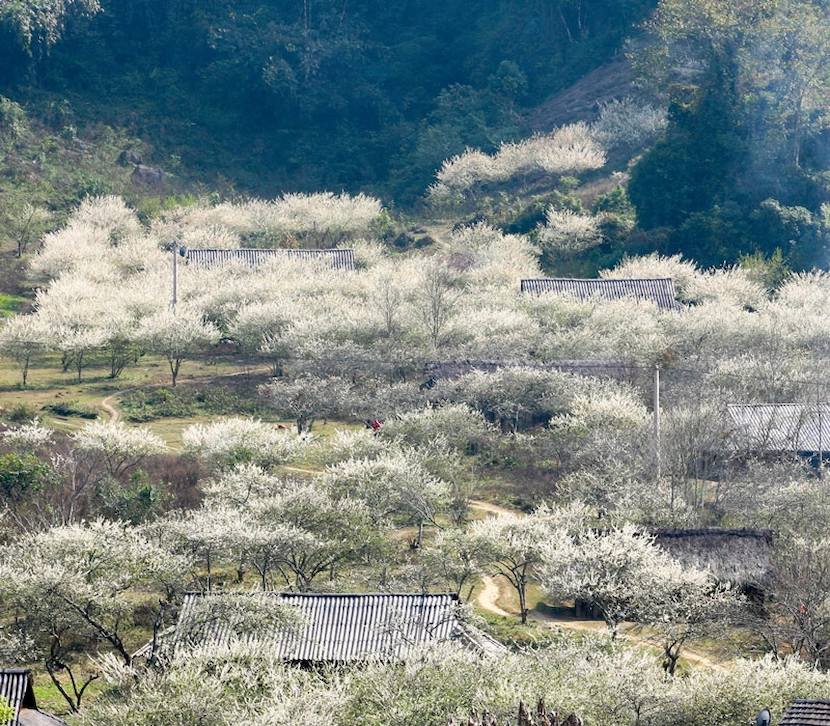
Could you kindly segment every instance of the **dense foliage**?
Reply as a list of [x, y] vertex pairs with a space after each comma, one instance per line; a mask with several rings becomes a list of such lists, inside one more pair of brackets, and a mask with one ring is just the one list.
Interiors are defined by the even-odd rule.
[[619, 49], [627, 31], [653, 8], [652, 0], [617, 2], [475, 2], [302, 0], [216, 4], [179, 1], [107, 0], [100, 3], [14, 3], [0, 13], [2, 93], [15, 96], [22, 83], [29, 87], [24, 95], [35, 100], [42, 89], [57, 101], [60, 127], [98, 122], [130, 126], [151, 145], [156, 162], [169, 169], [172, 155], [201, 179], [214, 183], [217, 173], [251, 191], [385, 188], [408, 202], [421, 193], [441, 161], [471, 145], [489, 150], [527, 133], [517, 109], [532, 107]]

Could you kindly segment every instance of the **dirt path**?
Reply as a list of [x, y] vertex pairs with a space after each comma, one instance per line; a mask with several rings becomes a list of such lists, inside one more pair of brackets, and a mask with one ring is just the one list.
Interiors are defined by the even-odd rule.
[[[140, 386], [135, 386], [117, 391], [108, 395], [101, 400], [98, 405], [106, 414], [110, 423], [115, 423], [122, 419], [120, 410], [114, 404], [116, 399], [126, 394], [145, 388], [152, 388], [161, 385], [166, 385], [160, 380], [151, 380]], [[252, 375], [270, 370], [267, 366], [254, 369], [245, 369], [233, 372], [208, 376], [199, 376], [192, 378], [178, 380], [179, 385], [198, 384], [210, 383], [222, 379], [246, 375]], [[169, 380], [165, 375], [164, 380]]]
[[483, 587], [476, 600], [476, 604], [482, 609], [495, 614], [509, 618], [512, 614], [500, 608], [497, 604], [500, 594], [499, 587], [491, 576], [486, 576], [481, 579]]
[[515, 513], [504, 507], [480, 500], [469, 500], [469, 506], [473, 509], [483, 511], [489, 514], [497, 515]]
[[[552, 629], [558, 628], [588, 632], [605, 632], [606, 624], [599, 620], [587, 620], [568, 617], [559, 617], [533, 610], [528, 614], [531, 620], [545, 624]], [[490, 576], [486, 576], [481, 579], [482, 588], [475, 601], [476, 606], [488, 612], [505, 617], [519, 617], [518, 611], [508, 612], [499, 605], [501, 593], [500, 583]], [[644, 633], [642, 627], [634, 623], [621, 623], [617, 637], [644, 648], [657, 649], [655, 640]], [[682, 659], [696, 666], [721, 670], [725, 668], [724, 663], [717, 661], [701, 650], [688, 646], [683, 648]]]

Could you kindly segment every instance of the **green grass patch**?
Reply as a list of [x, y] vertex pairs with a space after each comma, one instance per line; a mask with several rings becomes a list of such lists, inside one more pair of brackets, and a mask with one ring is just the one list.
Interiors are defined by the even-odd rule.
[[27, 299], [17, 296], [0, 293], [0, 317], [10, 317], [20, 309], [23, 305], [28, 303]]
[[205, 416], [243, 416], [272, 419], [274, 415], [272, 410], [263, 403], [249, 383], [233, 381], [215, 382], [209, 385], [193, 385], [173, 387], [164, 386], [132, 391], [121, 397], [120, 406], [127, 421], [137, 423], [143, 423], [168, 418], [193, 418]]
[[45, 404], [42, 409], [55, 416], [70, 417], [76, 417], [84, 419], [94, 419], [98, 418], [98, 412], [92, 408], [77, 401], [60, 401], [52, 403]]

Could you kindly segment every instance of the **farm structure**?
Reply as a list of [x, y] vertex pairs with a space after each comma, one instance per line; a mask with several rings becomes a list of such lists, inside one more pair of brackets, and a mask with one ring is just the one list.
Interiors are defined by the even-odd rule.
[[6, 698], [9, 704], [14, 710], [14, 716], [7, 724], [7, 726], [67, 726], [66, 722], [59, 718], [38, 709], [33, 688], [33, 675], [31, 670], [25, 669], [0, 669], [0, 694]]
[[676, 298], [673, 278], [605, 278], [589, 279], [567, 278], [532, 278], [521, 280], [521, 292], [539, 295], [549, 293], [572, 297], [581, 302], [604, 301], [613, 301], [626, 299], [653, 302], [661, 309], [676, 311], [682, 309]]
[[354, 252], [351, 248], [321, 249], [310, 249], [288, 248], [266, 249], [251, 248], [231, 249], [189, 248], [186, 252], [186, 259], [189, 265], [204, 268], [230, 264], [239, 264], [255, 269], [272, 260], [299, 260], [316, 263], [335, 270], [351, 271], [355, 270]]
[[823, 460], [830, 450], [830, 403], [813, 404], [791, 403], [733, 404], [727, 407], [730, 429], [730, 440], [733, 450], [739, 453], [749, 453], [770, 456], [799, 456]]
[[656, 529], [651, 531], [655, 538], [655, 543], [686, 567], [709, 570], [719, 582], [739, 588], [753, 601], [761, 601], [772, 574], [772, 567], [770, 551], [773, 537], [772, 531], [740, 528], [703, 528], [699, 529]]
[[613, 360], [558, 360], [542, 361], [520, 360], [478, 360], [466, 359], [462, 360], [436, 361], [428, 363], [424, 369], [427, 380], [425, 386], [430, 387], [440, 380], [454, 380], [473, 372], [491, 373], [504, 369], [527, 368], [546, 371], [558, 371], [588, 377], [614, 380], [634, 384], [639, 383], [643, 377], [642, 368], [635, 361]]
[[[281, 660], [298, 665], [363, 662], [372, 660], [399, 661], [408, 659], [420, 648], [438, 643], [451, 642], [480, 653], [496, 655], [506, 652], [504, 646], [464, 621], [457, 596], [453, 594], [388, 594], [272, 593], [278, 602], [296, 609], [299, 622], [275, 626], [272, 630], [253, 633], [242, 637], [244, 641], [269, 647]], [[193, 627], [193, 621], [209, 598], [222, 599], [223, 593], [186, 593], [177, 624], [167, 635], [165, 647], [176, 648], [179, 633], [188, 632], [190, 641], [197, 639], [200, 645], [212, 644], [224, 648], [237, 638], [224, 623], [208, 620]], [[135, 655], [147, 657], [149, 645]]]
[[784, 714], [779, 722], [779, 726], [830, 726], [830, 701], [823, 700], [796, 699]]

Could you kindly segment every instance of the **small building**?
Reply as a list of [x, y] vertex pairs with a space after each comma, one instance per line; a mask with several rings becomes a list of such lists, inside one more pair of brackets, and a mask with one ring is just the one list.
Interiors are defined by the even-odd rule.
[[825, 458], [830, 450], [830, 403], [813, 404], [791, 403], [733, 404], [727, 407], [730, 446], [735, 451], [771, 456], [803, 456], [811, 458]]
[[830, 701], [822, 700], [796, 699], [778, 722], [779, 726], [830, 726]]
[[586, 279], [564, 278], [521, 279], [521, 292], [539, 295], [551, 293], [571, 297], [581, 302], [602, 301], [614, 301], [626, 299], [655, 302], [660, 309], [674, 311], [681, 310], [676, 298], [673, 278], [608, 278]]
[[719, 582], [728, 583], [741, 589], [751, 601], [761, 602], [768, 582], [772, 574], [772, 566], [770, 552], [772, 541], [772, 531], [740, 528], [712, 528], [695, 529], [656, 529], [650, 531], [655, 537], [655, 543], [686, 567], [692, 567], [709, 570]]
[[635, 361], [613, 360], [557, 360], [545, 361], [523, 360], [466, 360], [435, 361], [426, 365], [424, 371], [427, 377], [426, 387], [430, 387], [440, 380], [454, 380], [470, 373], [478, 371], [490, 373], [509, 368], [529, 368], [537, 370], [547, 370], [563, 372], [581, 376], [615, 380], [621, 382], [636, 384], [642, 376], [642, 368]]
[[14, 710], [14, 716], [7, 726], [67, 726], [66, 722], [59, 718], [38, 709], [33, 688], [33, 675], [30, 669], [0, 669], [0, 695], [4, 696]]
[[[268, 645], [281, 660], [300, 665], [309, 665], [325, 663], [352, 663], [373, 660], [399, 661], [407, 659], [422, 646], [450, 641], [483, 654], [500, 654], [506, 652], [505, 647], [461, 618], [458, 598], [453, 594], [382, 594], [272, 593], [280, 602], [297, 609], [300, 615], [298, 624], [246, 636], [247, 641]], [[204, 598], [223, 598], [223, 593], [186, 593], [177, 624], [167, 635], [167, 647], [176, 648], [176, 631], [193, 630], [186, 626]], [[226, 646], [233, 638], [229, 629], [212, 623], [203, 632], [203, 642]], [[149, 656], [148, 645], [133, 657]]]
[[351, 271], [355, 270], [354, 250], [349, 248], [325, 249], [301, 249], [297, 248], [255, 249], [246, 248], [233, 249], [188, 248], [185, 253], [188, 264], [202, 268], [208, 268], [228, 264], [240, 264], [255, 269], [267, 262], [275, 259], [300, 260], [317, 263], [335, 270]]

